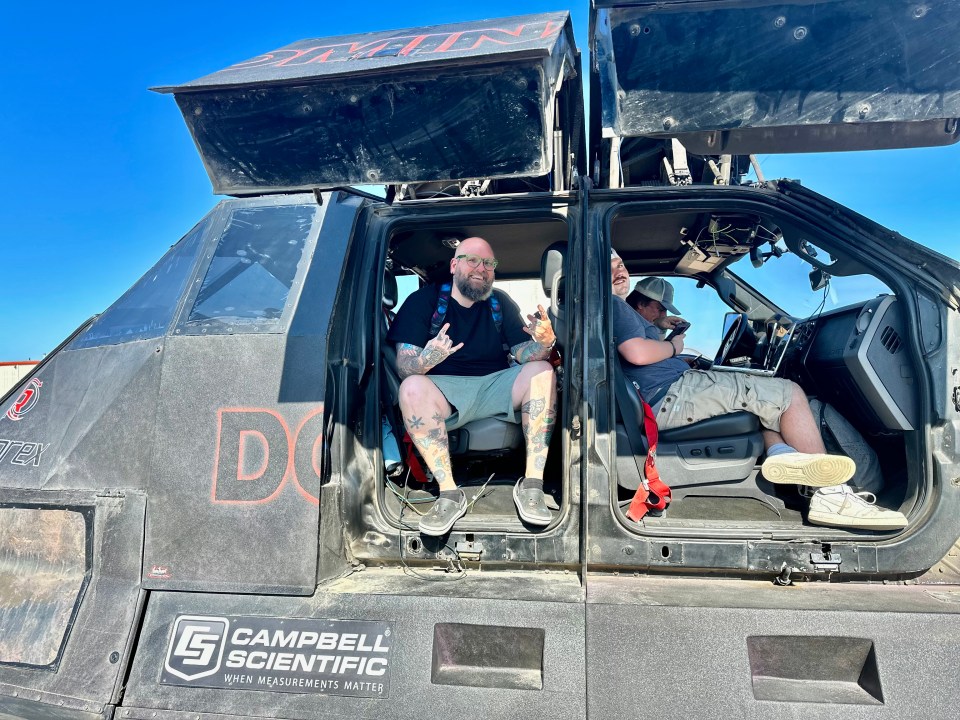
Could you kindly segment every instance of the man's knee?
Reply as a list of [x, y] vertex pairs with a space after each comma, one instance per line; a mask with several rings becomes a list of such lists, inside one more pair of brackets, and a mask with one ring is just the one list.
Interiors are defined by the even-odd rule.
[[534, 386], [552, 391], [555, 386], [556, 378], [553, 366], [548, 361], [533, 361], [524, 365], [514, 384], [514, 396], [523, 395]]
[[430, 379], [425, 376], [419, 375], [413, 375], [406, 378], [401, 382], [398, 395], [399, 401], [402, 407], [418, 407], [427, 402], [436, 402], [436, 396], [439, 392], [438, 388]]

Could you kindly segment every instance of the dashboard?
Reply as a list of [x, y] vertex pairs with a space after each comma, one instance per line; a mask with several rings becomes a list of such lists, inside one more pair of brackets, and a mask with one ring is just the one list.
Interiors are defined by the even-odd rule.
[[769, 346], [764, 368], [799, 382], [806, 392], [834, 405], [840, 412], [860, 426], [875, 432], [912, 430], [916, 425], [918, 410], [915, 367], [911, 354], [906, 352], [905, 341], [908, 336], [900, 305], [893, 295], [883, 295], [856, 305], [844, 307], [801, 321], [788, 328], [780, 322], [771, 330], [775, 334]]

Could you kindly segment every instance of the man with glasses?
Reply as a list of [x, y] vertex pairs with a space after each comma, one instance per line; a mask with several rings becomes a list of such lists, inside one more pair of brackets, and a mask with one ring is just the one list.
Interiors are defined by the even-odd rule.
[[692, 370], [678, 355], [683, 352], [685, 333], [677, 333], [665, 341], [661, 332], [682, 323], [682, 318], [667, 316], [667, 311], [680, 315], [673, 305], [674, 293], [672, 285], [662, 278], [650, 277], [639, 280], [632, 294], [629, 288], [629, 274], [616, 250], [611, 253], [613, 332], [624, 374], [639, 386], [641, 394], [653, 410], [659, 430], [667, 430], [743, 409], [759, 417], [767, 456], [760, 469], [765, 479], [773, 483], [802, 485], [819, 488], [811, 498], [808, 519], [813, 524], [864, 529], [885, 530], [903, 528], [908, 522], [902, 513], [877, 507], [872, 493], [857, 493], [847, 483], [855, 474], [855, 462], [846, 456], [828, 455], [804, 391], [793, 381], [744, 373]]
[[[413, 293], [403, 304], [386, 338], [397, 345], [397, 370], [401, 378], [399, 400], [404, 423], [412, 441], [439, 485], [439, 497], [420, 521], [420, 532], [430, 536], [444, 536], [467, 511], [466, 495], [457, 486], [452, 473], [447, 432], [474, 420], [491, 417], [521, 424], [526, 444], [526, 470], [512, 492], [520, 518], [533, 525], [546, 526], [553, 519], [543, 494], [543, 474], [555, 419], [556, 389], [553, 368], [547, 360], [557, 339], [542, 305], [537, 316], [528, 315], [529, 324], [523, 325], [518, 307], [505, 293], [492, 289], [497, 261], [489, 244], [482, 238], [472, 237], [460, 242], [448, 267], [452, 276], [448, 299], [438, 286], [426, 286]], [[439, 315], [445, 320], [435, 334], [431, 322]], [[508, 352], [518, 364], [510, 366]]]

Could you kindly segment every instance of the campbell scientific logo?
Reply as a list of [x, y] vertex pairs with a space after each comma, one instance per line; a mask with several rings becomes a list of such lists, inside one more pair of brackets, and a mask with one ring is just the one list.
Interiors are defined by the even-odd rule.
[[229, 628], [229, 622], [226, 618], [202, 616], [181, 616], [176, 619], [170, 640], [164, 670], [177, 677], [189, 681], [209, 676], [218, 672], [220, 668]]

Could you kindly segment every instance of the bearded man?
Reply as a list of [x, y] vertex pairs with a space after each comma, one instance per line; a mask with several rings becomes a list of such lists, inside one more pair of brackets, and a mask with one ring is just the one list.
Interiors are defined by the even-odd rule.
[[[398, 373], [402, 379], [399, 400], [404, 423], [412, 441], [439, 485], [439, 497], [420, 521], [420, 533], [431, 536], [444, 536], [467, 511], [466, 497], [453, 478], [447, 432], [479, 418], [493, 417], [522, 425], [526, 448], [526, 470], [512, 491], [520, 518], [531, 525], [545, 526], [553, 519], [543, 494], [543, 475], [556, 414], [555, 374], [548, 358], [557, 339], [543, 307], [524, 326], [518, 307], [506, 294], [492, 288], [497, 261], [489, 244], [479, 236], [460, 241], [449, 267], [453, 281], [446, 299], [439, 286], [426, 285], [411, 295], [402, 305], [386, 339], [396, 344]], [[444, 323], [434, 335], [432, 324], [437, 312], [443, 315]], [[508, 352], [517, 363], [510, 366]]]

